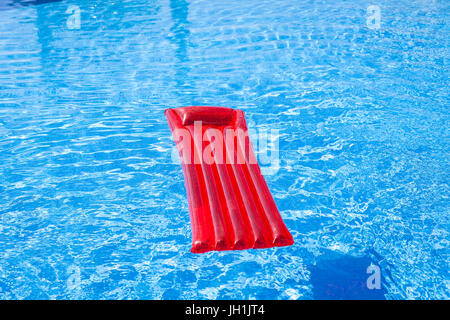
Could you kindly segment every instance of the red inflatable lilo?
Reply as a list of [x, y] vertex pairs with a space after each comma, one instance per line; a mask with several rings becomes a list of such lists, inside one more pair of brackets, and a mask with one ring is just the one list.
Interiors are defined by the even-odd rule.
[[183, 107], [174, 109], [167, 109], [165, 113], [179, 153], [183, 170], [191, 220], [193, 242], [191, 252], [200, 253], [215, 250], [239, 250], [253, 248], [265, 248], [277, 246], [285, 246], [293, 244], [293, 239], [281, 217], [258, 164], [248, 137], [248, 131], [243, 111], [221, 107]]

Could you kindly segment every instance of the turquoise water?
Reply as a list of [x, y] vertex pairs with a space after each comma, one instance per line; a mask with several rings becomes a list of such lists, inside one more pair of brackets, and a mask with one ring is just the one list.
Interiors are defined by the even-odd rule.
[[[406, 299], [449, 299], [449, 111], [449, 1], [437, 1], [185, 1], [35, 1], [0, 0], [0, 298], [5, 299], [236, 299], [325, 299], [329, 298]], [[283, 218], [296, 243], [291, 247], [195, 255], [190, 252], [190, 223], [181, 167], [170, 160], [174, 144], [162, 110], [185, 105], [217, 105], [244, 109], [249, 125], [255, 128], [276, 128], [278, 132], [280, 167], [276, 174], [265, 176]], [[368, 266], [379, 267], [380, 288], [367, 288]], [[380, 11], [379, 19], [373, 18], [369, 5], [377, 5]]]

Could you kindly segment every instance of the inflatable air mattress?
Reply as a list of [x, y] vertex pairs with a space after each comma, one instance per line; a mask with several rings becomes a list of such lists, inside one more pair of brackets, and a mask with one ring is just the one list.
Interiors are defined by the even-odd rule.
[[164, 111], [179, 153], [183, 170], [192, 227], [192, 253], [201, 253], [214, 250], [237, 250], [292, 245], [293, 239], [281, 217], [256, 160], [249, 138], [243, 111], [221, 107], [181, 107]]

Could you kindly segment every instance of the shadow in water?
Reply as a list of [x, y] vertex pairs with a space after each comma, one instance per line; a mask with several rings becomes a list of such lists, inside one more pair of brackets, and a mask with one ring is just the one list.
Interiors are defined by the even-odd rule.
[[[171, 34], [168, 38], [175, 46], [175, 50], [174, 54], [176, 59], [174, 67], [175, 71], [174, 80], [178, 90], [192, 90], [194, 85], [185, 79], [190, 79], [188, 75], [190, 70], [188, 52], [190, 32], [189, 27], [188, 14], [189, 10], [187, 1], [183, 0], [171, 0], [170, 2], [171, 16], [173, 23], [172, 27], [170, 28]], [[185, 96], [184, 100], [189, 99], [189, 97]]]
[[19, 7], [23, 7], [48, 3], [56, 2], [60, 2], [63, 0], [0, 0], [0, 10], [6, 10]]
[[173, 35], [170, 39], [172, 42], [176, 44], [176, 50], [175, 54], [177, 58], [181, 63], [187, 60], [187, 52], [188, 40], [190, 33], [188, 27], [188, 2], [184, 0], [171, 0], [170, 3], [171, 12], [171, 16], [173, 21], [173, 25], [170, 30]]
[[381, 288], [377, 288], [369, 289], [367, 283], [368, 278], [375, 274], [367, 271], [368, 267], [372, 265], [378, 266], [378, 263], [369, 257], [354, 257], [333, 253], [326, 253], [326, 257], [320, 257], [316, 264], [311, 267], [311, 281], [313, 288], [314, 299], [325, 300], [342, 300], [346, 299], [357, 300], [385, 300], [386, 289], [383, 285], [385, 282], [382, 272], [380, 272], [380, 277]]

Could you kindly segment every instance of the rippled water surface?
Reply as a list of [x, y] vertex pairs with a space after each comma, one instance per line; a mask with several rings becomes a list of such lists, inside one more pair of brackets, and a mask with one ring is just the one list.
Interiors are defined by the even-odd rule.
[[[449, 298], [449, 97], [448, 65], [449, 53], [449, 1], [323, 1], [181, 1], [24, 1], [0, 0], [0, 299], [93, 299], [253, 298], [272, 299], [359, 298], [391, 299], [406, 298]], [[181, 167], [171, 161], [173, 142], [163, 112], [165, 108], [189, 105], [216, 105], [242, 108], [252, 128], [277, 128], [281, 166], [276, 174], [265, 177], [280, 211], [296, 242], [292, 247], [231, 252], [190, 253], [190, 223]], [[366, 285], [369, 265], [380, 267], [381, 288], [369, 290]], [[380, 29], [375, 29], [367, 11], [369, 4], [380, 7]], [[77, 30], [76, 12], [79, 8], [81, 21]]]

